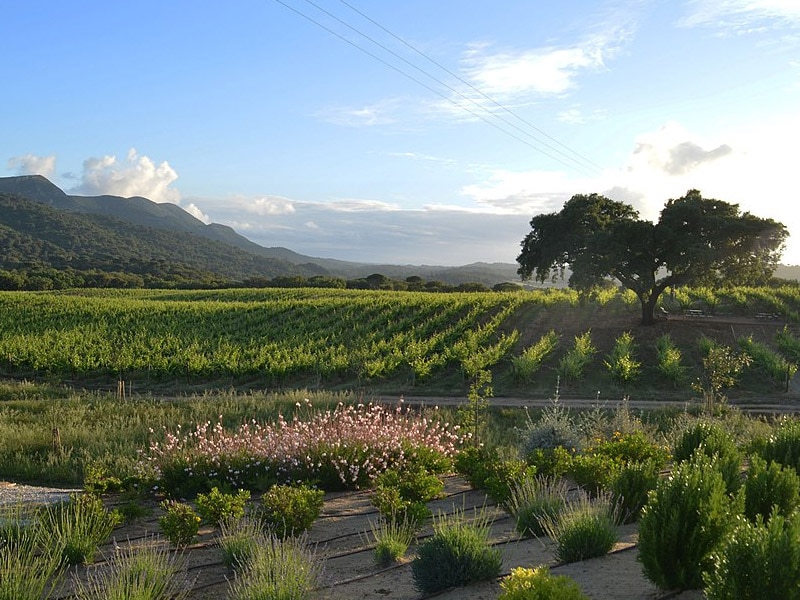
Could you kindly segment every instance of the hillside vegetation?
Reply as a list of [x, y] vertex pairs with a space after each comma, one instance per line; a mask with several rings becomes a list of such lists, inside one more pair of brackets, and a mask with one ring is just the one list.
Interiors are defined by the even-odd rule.
[[728, 348], [733, 355], [747, 355], [749, 364], [722, 391], [731, 396], [775, 397], [783, 392], [800, 359], [797, 328], [800, 288], [787, 286], [777, 288], [679, 289], [663, 298], [669, 316], [651, 327], [639, 327], [637, 300], [630, 294], [608, 289], [583, 298], [571, 290], [435, 294], [418, 292], [306, 289], [187, 291], [146, 290], [35, 292], [0, 292], [0, 375], [21, 378], [41, 378], [112, 389], [121, 380], [138, 390], [212, 388], [274, 389], [297, 388], [357, 389], [368, 392], [416, 395], [435, 394], [463, 396], [481, 371], [491, 371], [495, 395], [548, 397], [559, 384], [562, 395], [580, 397], [690, 398], [708, 375], [706, 360], [713, 348]]

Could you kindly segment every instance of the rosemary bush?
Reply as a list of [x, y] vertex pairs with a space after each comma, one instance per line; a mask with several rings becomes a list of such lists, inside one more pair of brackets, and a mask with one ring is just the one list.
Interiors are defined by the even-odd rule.
[[760, 517], [753, 523], [740, 516], [736, 526], [712, 555], [708, 571], [704, 574], [705, 594], [709, 600], [752, 600], [765, 598], [787, 600], [800, 600], [800, 519], [796, 514], [787, 519], [775, 513], [766, 524]]
[[795, 512], [800, 504], [800, 477], [793, 468], [784, 466], [774, 462], [768, 464], [760, 456], [751, 456], [750, 464], [744, 484], [744, 492], [745, 496], [744, 513], [747, 518], [754, 522], [759, 516], [766, 521], [775, 510], [780, 515], [787, 518]]
[[621, 467], [611, 482], [609, 487], [611, 491], [612, 501], [617, 509], [621, 523], [631, 523], [638, 520], [642, 509], [647, 501], [649, 492], [658, 485], [660, 464], [654, 460], [647, 460], [642, 462], [630, 462]]
[[690, 460], [677, 464], [668, 478], [659, 481], [642, 510], [639, 522], [639, 557], [646, 577], [662, 589], [699, 589], [702, 585], [702, 574], [710, 565], [710, 555], [728, 532], [735, 516], [741, 512], [741, 502], [733, 499], [727, 494], [723, 476], [714, 464], [714, 460], [701, 453], [695, 453]]

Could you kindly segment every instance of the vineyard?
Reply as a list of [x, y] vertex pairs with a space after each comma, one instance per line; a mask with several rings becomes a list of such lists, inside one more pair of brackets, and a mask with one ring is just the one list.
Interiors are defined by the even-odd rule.
[[[96, 290], [0, 293], [0, 371], [7, 377], [45, 377], [83, 381], [94, 379], [131, 380], [143, 385], [161, 382], [253, 382], [261, 387], [393, 384], [398, 389], [422, 388], [443, 377], [463, 386], [483, 370], [493, 370], [495, 382], [510, 386], [517, 392], [533, 383], [540, 374], [576, 381], [595, 371], [606, 372], [615, 385], [634, 384], [637, 375], [662, 368], [654, 335], [674, 335], [679, 342], [670, 355], [674, 368], [677, 354], [678, 374], [696, 369], [700, 351], [687, 348], [679, 332], [688, 325], [682, 316], [650, 328], [637, 327], [638, 301], [632, 294], [609, 288], [581, 297], [575, 291], [552, 288], [526, 292], [442, 293], [306, 289], [282, 289], [191, 291], [157, 290]], [[798, 364], [798, 342], [793, 332], [800, 309], [800, 289], [786, 285], [778, 288], [678, 289], [662, 298], [665, 311], [676, 316], [691, 311], [709, 318], [690, 322], [695, 339], [712, 336], [707, 327], [734, 319], [754, 322], [758, 335], [741, 323], [738, 344], [769, 362], [779, 385], [782, 371]], [[586, 357], [575, 356], [581, 344]], [[622, 336], [628, 348], [618, 347]], [[768, 322], [754, 317], [769, 315]]]

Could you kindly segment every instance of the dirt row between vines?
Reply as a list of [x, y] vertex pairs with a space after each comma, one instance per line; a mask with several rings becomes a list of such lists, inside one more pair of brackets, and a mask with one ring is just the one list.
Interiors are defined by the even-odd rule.
[[[619, 542], [608, 556], [565, 565], [556, 564], [553, 544], [549, 539], [521, 538], [515, 533], [513, 521], [501, 510], [489, 502], [484, 493], [473, 490], [459, 477], [449, 477], [445, 479], [446, 496], [429, 504], [435, 514], [462, 511], [469, 517], [474, 509], [490, 511], [494, 518], [490, 540], [503, 554], [503, 573], [499, 579], [448, 590], [430, 597], [418, 592], [413, 585], [411, 565], [415, 550], [412, 545], [404, 562], [385, 568], [378, 567], [373, 556], [374, 547], [369, 525], [379, 517], [371, 503], [368, 491], [332, 493], [326, 495], [322, 513], [309, 532], [307, 540], [316, 547], [317, 556], [324, 566], [322, 581], [312, 597], [322, 600], [414, 600], [431, 597], [447, 600], [493, 600], [500, 594], [500, 580], [516, 566], [532, 567], [547, 563], [554, 574], [563, 574], [574, 578], [589, 598], [608, 600], [653, 600], [671, 598], [682, 600], [696, 600], [704, 597], [700, 591], [668, 592], [658, 589], [643, 576], [637, 554], [635, 525], [619, 527]], [[232, 572], [223, 565], [217, 540], [218, 530], [204, 527], [197, 542], [184, 552], [186, 571], [193, 587], [190, 598], [201, 600], [219, 600], [227, 598]], [[108, 568], [104, 558], [113, 555], [115, 546], [166, 542], [153, 537], [159, 533], [158, 520], [159, 510], [154, 502], [152, 515], [115, 530], [113, 537], [103, 548], [95, 565], [72, 567], [62, 586], [52, 598], [70, 599], [74, 578], [86, 578], [92, 570]], [[421, 540], [432, 532], [428, 528], [420, 533]]]

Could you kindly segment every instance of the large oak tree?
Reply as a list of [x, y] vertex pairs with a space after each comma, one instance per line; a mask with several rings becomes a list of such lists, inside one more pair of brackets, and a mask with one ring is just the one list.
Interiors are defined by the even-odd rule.
[[524, 280], [534, 277], [541, 282], [561, 276], [569, 269], [569, 286], [581, 290], [589, 290], [611, 276], [636, 294], [641, 304], [642, 324], [653, 324], [657, 300], [666, 287], [693, 284], [719, 284], [756, 285], [765, 283], [777, 267], [789, 232], [782, 223], [740, 212], [738, 205], [702, 197], [699, 191], [690, 189], [684, 197], [669, 200], [661, 212], [657, 223], [642, 220], [633, 207], [597, 194], [573, 196], [559, 212], [536, 215], [530, 222], [532, 229], [521, 243], [522, 249], [517, 259], [520, 265], [518, 272]]

